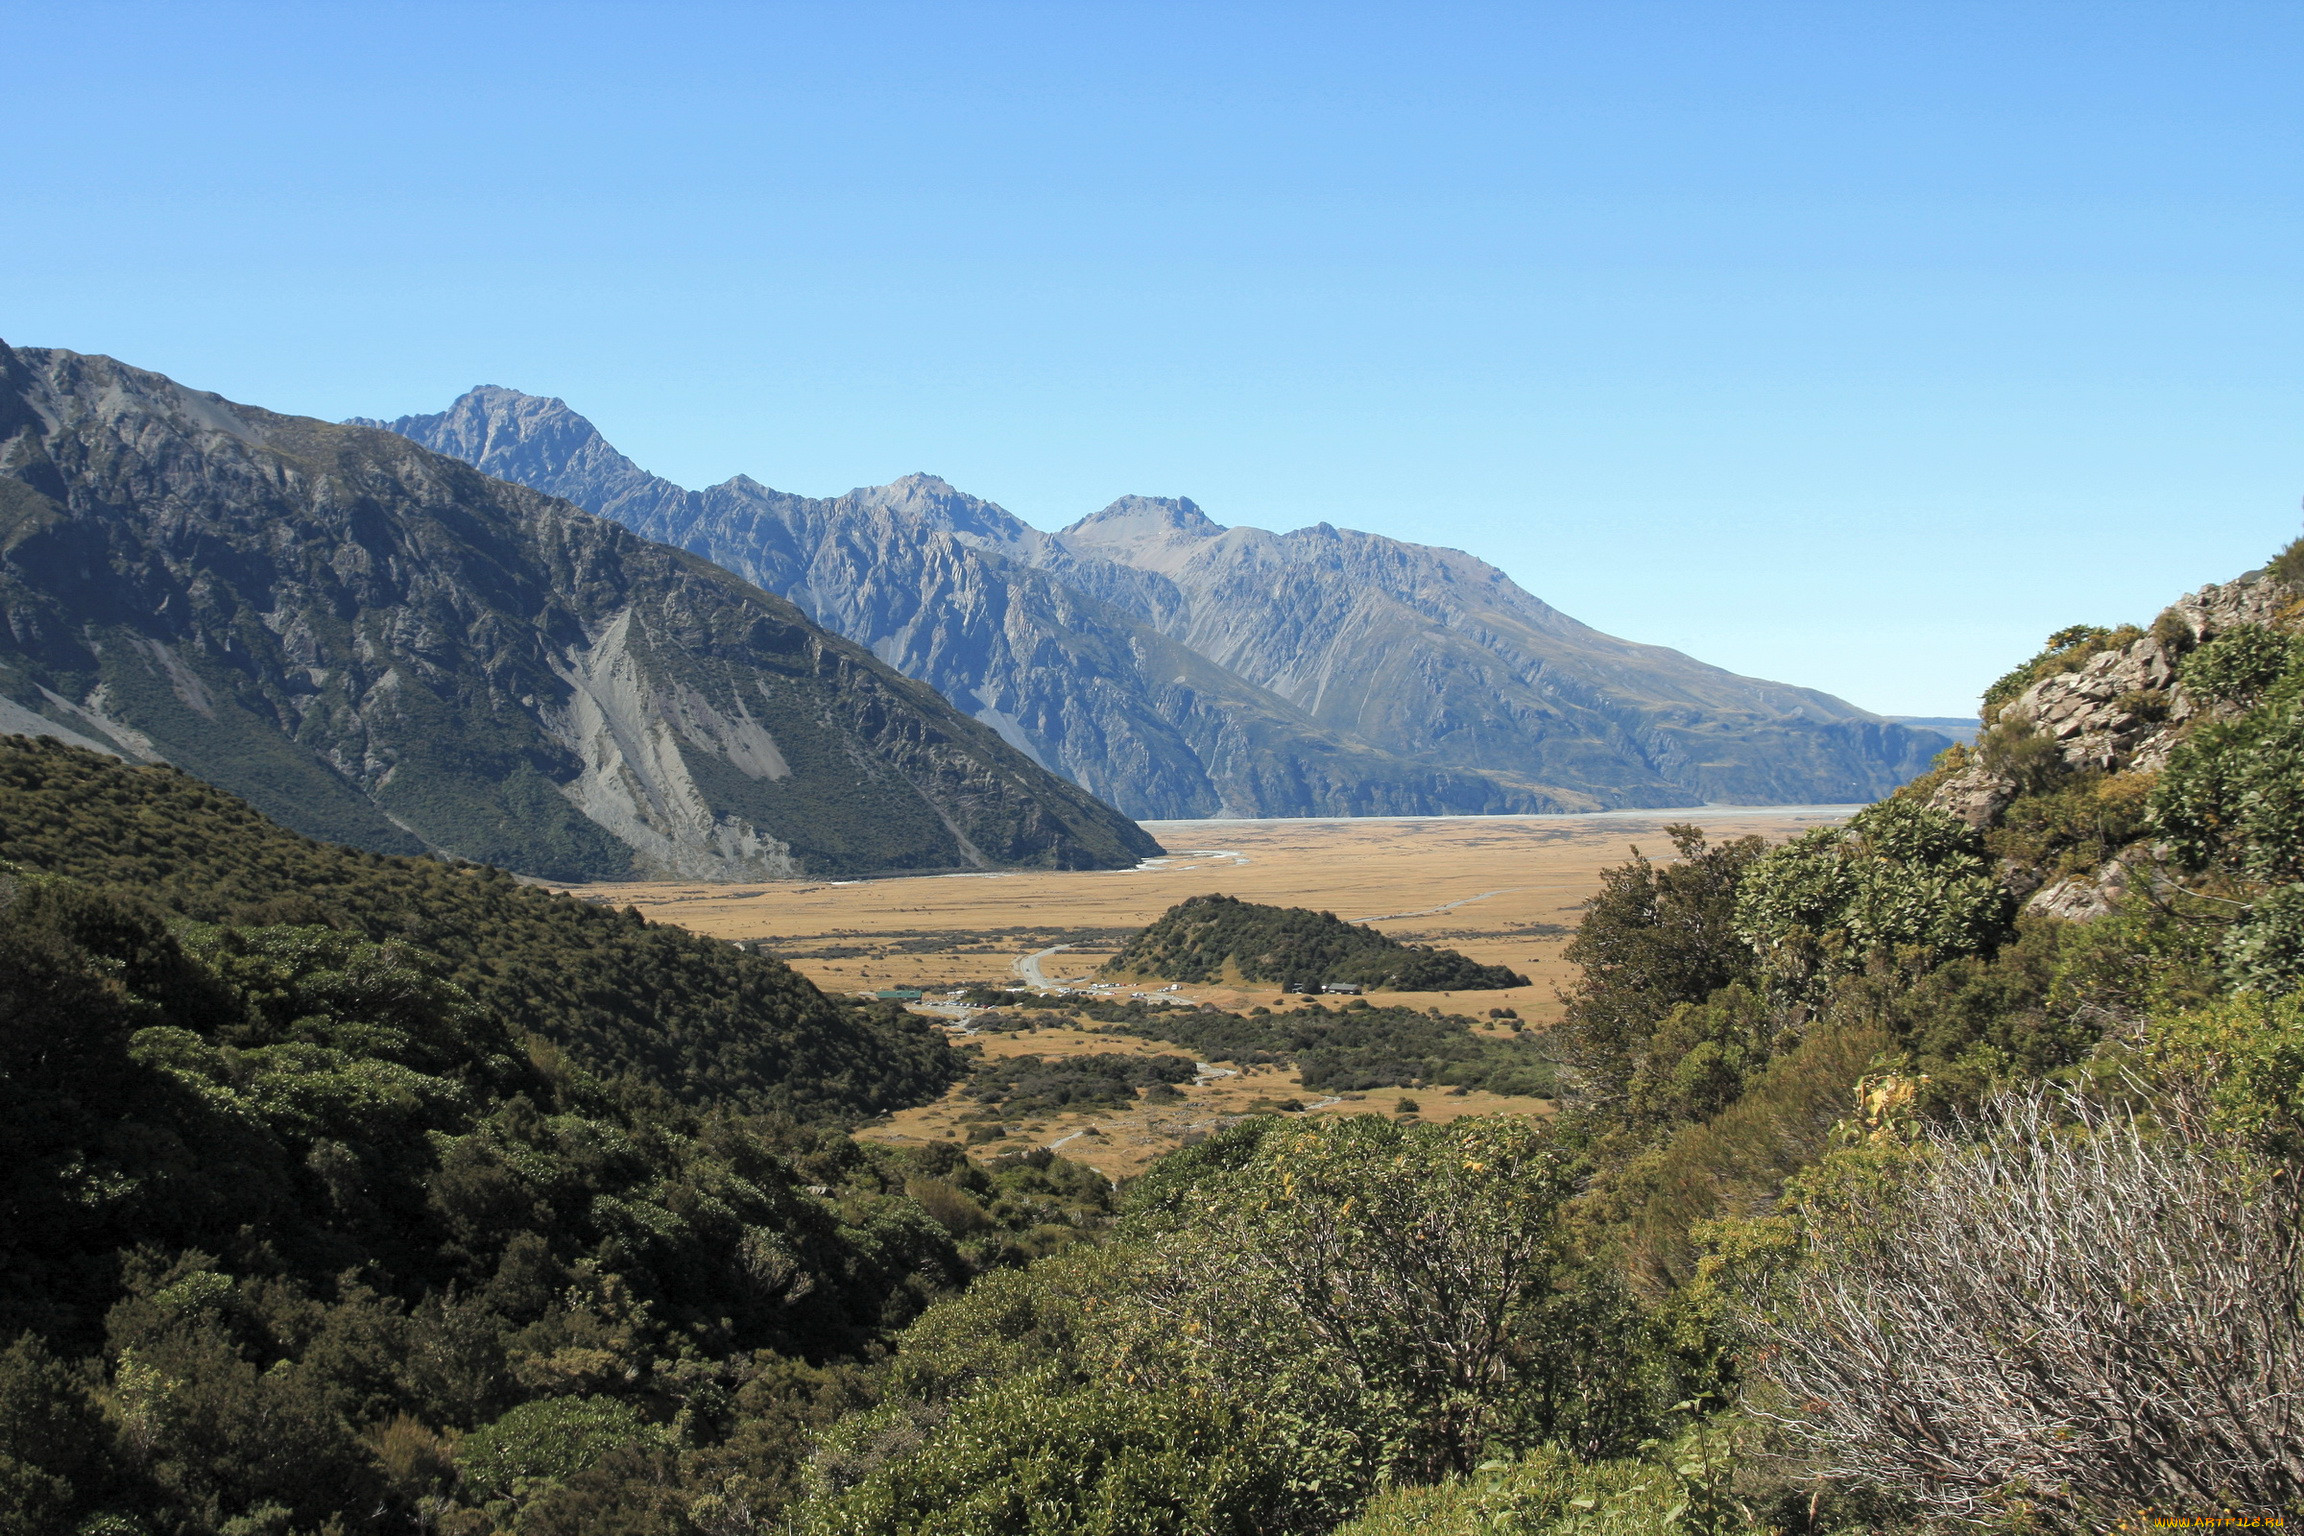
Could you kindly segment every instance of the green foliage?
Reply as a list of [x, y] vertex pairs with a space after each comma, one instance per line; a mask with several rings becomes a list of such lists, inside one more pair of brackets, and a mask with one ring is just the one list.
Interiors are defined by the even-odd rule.
[[137, 768], [50, 741], [0, 737], [0, 860], [92, 885], [128, 888], [182, 916], [213, 923], [324, 925], [393, 945], [455, 985], [518, 1034], [539, 1034], [604, 1079], [630, 1076], [686, 1102], [857, 1117], [932, 1097], [960, 1074], [960, 1062], [932, 1029], [903, 1010], [836, 1004], [779, 961], [645, 919], [526, 886], [498, 870], [366, 853], [312, 841], [273, 825], [233, 798], [169, 768]]
[[[1019, 1262], [1077, 1240], [1110, 1200], [1102, 1179], [1043, 1154], [976, 1170], [950, 1149], [873, 1152], [835, 1132], [609, 1095], [548, 1053], [532, 1061], [495, 1017], [403, 952], [330, 927], [186, 927], [131, 895], [15, 876], [0, 893], [0, 1331], [36, 1330], [67, 1367], [28, 1341], [0, 1360], [0, 1474], [24, 1508], [124, 1509], [191, 1536], [269, 1520], [316, 1531], [335, 1519], [399, 1520], [452, 1491], [447, 1439], [469, 1429], [476, 1488], [521, 1493], [527, 1524], [667, 1498], [675, 1486], [765, 1511], [787, 1497], [817, 1403], [845, 1391], [832, 1377], [770, 1393], [755, 1384], [792, 1378], [778, 1360], [860, 1353], [982, 1264]], [[613, 1400], [586, 1413], [656, 1427], [576, 1473], [517, 1460], [575, 1409], [522, 1406], [576, 1399]], [[974, 1213], [962, 1244], [918, 1199], [941, 1190]]]
[[1619, 1227], [1628, 1264], [1635, 1276], [1656, 1286], [1684, 1286], [1697, 1279], [1702, 1251], [1700, 1224], [1757, 1215], [1771, 1208], [1787, 1180], [1829, 1147], [1832, 1129], [1847, 1116], [1856, 1084], [1893, 1049], [1893, 1038], [1877, 1026], [1841, 1025], [1818, 1028], [1752, 1078], [1727, 1106], [1703, 1121], [1680, 1125], [1665, 1143], [1609, 1172], [1597, 1193], [1595, 1213]]
[[546, 1398], [524, 1403], [465, 1437], [456, 1447], [456, 1461], [473, 1492], [483, 1499], [524, 1499], [544, 1484], [562, 1481], [602, 1460], [608, 1453], [646, 1437], [663, 1439], [662, 1429], [649, 1425], [633, 1405], [607, 1397]]
[[1416, 1479], [1470, 1468], [1491, 1445], [1573, 1444], [1590, 1453], [1638, 1436], [1653, 1405], [1635, 1325], [1606, 1277], [1585, 1272], [1559, 1244], [1555, 1214], [1576, 1185], [1577, 1163], [1528, 1121], [1479, 1116], [1436, 1127], [1361, 1115], [1340, 1120], [1279, 1123], [1260, 1135], [1235, 1169], [1210, 1168], [1190, 1189], [1165, 1192], [1158, 1255], [1145, 1284], [1205, 1352], [1196, 1365], [1242, 1391], [1271, 1389], [1275, 1360], [1309, 1374], [1294, 1411], [1351, 1433], [1373, 1470]]
[[2145, 635], [2143, 630], [2129, 624], [2110, 629], [2089, 625], [2073, 625], [2050, 635], [2042, 652], [1995, 681], [1982, 696], [1981, 717], [1987, 728], [1995, 723], [2002, 708], [2044, 677], [2077, 670], [2096, 654], [2122, 648]]
[[117, 1500], [132, 1500], [136, 1494], [83, 1373], [55, 1355], [36, 1338], [25, 1334], [0, 1353], [0, 1536], [48, 1536], [51, 1532], [70, 1531]]
[[1639, 1456], [1582, 1462], [1545, 1448], [1515, 1460], [1491, 1462], [1469, 1476], [1380, 1496], [1357, 1518], [1338, 1528], [1336, 1536], [1651, 1536], [1675, 1531], [1701, 1536], [1764, 1532], [1774, 1527], [1739, 1496], [1740, 1443], [1753, 1438], [1746, 1426], [1726, 1417], [1697, 1421], [1670, 1443], [1650, 1441]]
[[2292, 994], [2275, 998], [2251, 991], [2198, 1008], [2154, 1018], [2136, 1058], [2154, 1080], [2198, 1087], [2212, 1107], [2212, 1130], [2275, 1157], [2293, 1160], [2304, 1153], [2304, 999]]
[[2304, 585], [2304, 538], [2299, 538], [2285, 546], [2264, 569], [2270, 579], [2291, 586]]
[[1102, 969], [1106, 975], [1155, 977], [1188, 982], [1209, 982], [1234, 974], [1244, 982], [1314, 987], [1332, 981], [1405, 991], [1483, 990], [1526, 986], [1528, 979], [1504, 967], [1481, 965], [1454, 951], [1401, 943], [1368, 926], [1347, 923], [1326, 912], [1261, 905], [1215, 894], [1186, 899], [1140, 932]]
[[2106, 773], [2092, 770], [2059, 774], [2034, 792], [2022, 794], [2007, 806], [1996, 824], [1984, 833], [1985, 844], [1995, 855], [2048, 878], [2091, 872], [2144, 835], [2149, 827], [2147, 804], [2157, 776], [2138, 772]]
[[928, 1313], [904, 1335], [878, 1408], [844, 1422], [826, 1438], [800, 1528], [828, 1532], [1307, 1532], [1327, 1529], [1383, 1481], [1471, 1466], [1490, 1447], [1630, 1445], [1655, 1425], [1659, 1366], [1626, 1296], [1560, 1246], [1555, 1216], [1578, 1176], [1577, 1163], [1526, 1121], [1472, 1118], [1439, 1128], [1357, 1117], [1316, 1122], [1249, 1120], [1166, 1160], [1131, 1189], [1122, 1240], [986, 1279]]
[[2259, 625], [2247, 624], [2233, 627], [2185, 657], [2179, 668], [2179, 680], [2188, 691], [2213, 701], [2248, 706], [2303, 659], [2294, 638]]
[[2288, 992], [2304, 981], [2304, 842], [2304, 670], [2291, 659], [2288, 671], [2262, 690], [2251, 708], [2235, 720], [2205, 725], [2177, 746], [2149, 799], [2150, 820], [2178, 866], [2208, 878], [2206, 896], [2231, 914], [2222, 950], [2226, 975], [2234, 985], [2274, 993]]
[[1761, 991], [1741, 982], [1732, 982], [1701, 1003], [1681, 1003], [1666, 1016], [1636, 1057], [1623, 1111], [1635, 1123], [1660, 1124], [1704, 1119], [1736, 1100], [1751, 1077], [1781, 1050], [1786, 1020]]
[[1203, 1059], [1257, 1064], [1294, 1063], [1306, 1088], [1330, 1094], [1419, 1085], [1458, 1086], [1509, 1095], [1549, 1096], [1559, 1091], [1556, 1072], [1542, 1041], [1477, 1035], [1471, 1018], [1354, 1003], [1337, 1010], [1315, 1003], [1293, 1011], [1243, 1015], [1205, 1008], [1095, 1009], [1089, 1016], [1113, 1017], [1126, 1032], [1186, 1046]]
[[1146, 1393], [1119, 1382], [1077, 1383], [1046, 1369], [1010, 1378], [971, 1398], [950, 1418], [923, 1431], [913, 1454], [888, 1458], [859, 1483], [809, 1503], [798, 1529], [827, 1536], [999, 1536], [1024, 1531], [1059, 1536], [1128, 1532], [1157, 1536], [1248, 1536], [1324, 1529], [1330, 1512], [1317, 1487], [1292, 1487], [1304, 1477], [1287, 1444], [1236, 1404], [1178, 1393]]
[[1558, 1034], [1571, 1060], [1584, 1072], [1597, 1099], [1619, 1099], [1627, 1092], [1639, 1057], [1655, 1029], [1676, 1006], [1702, 1003], [1722, 987], [1752, 974], [1755, 958], [1734, 927], [1736, 892], [1747, 870], [1766, 849], [1764, 840], [1751, 836], [1712, 848], [1696, 826], [1667, 827], [1679, 859], [1657, 866], [1635, 850], [1631, 862], [1606, 870], [1564, 955], [1581, 969]]
[[2285, 884], [2304, 878], [2304, 785], [2297, 776], [2304, 763], [2304, 687], [2292, 681], [2237, 721], [2206, 726], [2177, 746], [2150, 800], [2150, 814], [2180, 866], [2197, 871], [2216, 869], [2259, 882]]
[[1736, 901], [1736, 929], [1777, 975], [1798, 985], [1861, 971], [1875, 958], [1911, 955], [1925, 962], [1990, 951], [2008, 935], [2014, 903], [1996, 877], [1988, 849], [1979, 835], [1952, 816], [1907, 799], [1891, 799], [1860, 811], [1845, 827], [1819, 829], [1756, 860], [1741, 882]]
[[2057, 741], [2024, 721], [2001, 721], [1986, 728], [1976, 743], [1975, 756], [1983, 768], [2013, 784], [2019, 795], [2035, 795], [2049, 791], [2064, 779], [2070, 771]]

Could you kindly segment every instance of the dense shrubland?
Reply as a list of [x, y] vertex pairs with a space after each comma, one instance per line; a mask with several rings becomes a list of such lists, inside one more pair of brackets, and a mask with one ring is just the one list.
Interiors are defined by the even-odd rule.
[[[1059, 1160], [870, 1151], [829, 1126], [601, 1073], [388, 936], [17, 876], [1, 917], [10, 1335], [0, 1366], [0, 1508], [0, 1531], [210, 1535], [400, 1529], [702, 1536], [773, 1530], [863, 1536], [1860, 1532], [2099, 1530], [2154, 1513], [2293, 1512], [2304, 1495], [2304, 790], [2304, 673], [2285, 606], [2240, 625], [2167, 614], [2148, 631], [2069, 630], [1992, 692], [1986, 738], [1851, 822], [1776, 846], [1673, 828], [1673, 857], [1608, 871], [1569, 950], [1581, 973], [1545, 1046], [1473, 1034], [1464, 1021], [1365, 1006], [1248, 1014], [1029, 997], [1201, 1055], [1430, 1084], [1526, 1060], [1559, 1077], [1564, 1110], [1547, 1120], [1254, 1116], [1173, 1155], [1119, 1192]], [[973, 1086], [988, 1113], [1133, 1093], [1187, 1061], [985, 1062]], [[2040, 693], [2085, 683], [2101, 748], [2041, 729]], [[2154, 687], [2117, 692], [2141, 646], [2167, 663]]]
[[1353, 1000], [1334, 1008], [1315, 1001], [1277, 1011], [1261, 1007], [1235, 1012], [1204, 1005], [1051, 993], [1014, 993], [979, 985], [965, 994], [969, 1000], [1001, 1010], [977, 1017], [977, 1028], [998, 1033], [1035, 1028], [1050, 1014], [1073, 1014], [1092, 1027], [1186, 1047], [1202, 1059], [1297, 1067], [1304, 1087], [1327, 1094], [1415, 1086], [1476, 1089], [1504, 1095], [1550, 1097], [1558, 1091], [1558, 1067], [1542, 1037], [1483, 1033], [1468, 1016]]

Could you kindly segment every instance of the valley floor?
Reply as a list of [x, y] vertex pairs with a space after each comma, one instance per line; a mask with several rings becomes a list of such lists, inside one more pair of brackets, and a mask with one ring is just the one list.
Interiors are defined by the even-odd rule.
[[[1170, 854], [1129, 871], [1065, 873], [1012, 872], [841, 882], [779, 882], [737, 886], [653, 882], [579, 886], [572, 891], [715, 937], [760, 942], [829, 992], [951, 987], [980, 982], [1084, 986], [1122, 938], [1186, 897], [1218, 891], [1252, 901], [1327, 910], [1404, 940], [1438, 944], [1530, 976], [1529, 987], [1493, 992], [1377, 994], [1376, 1002], [1481, 1016], [1506, 1007], [1537, 1028], [1558, 1016], [1556, 989], [1572, 979], [1561, 953], [1603, 868], [1624, 862], [1636, 847], [1654, 857], [1669, 855], [1665, 824], [1692, 820], [1717, 841], [1757, 832], [1773, 841], [1847, 818], [1856, 806], [1681, 809], [1631, 815], [1146, 822]], [[1303, 1089], [1292, 1069], [1263, 1067], [1186, 1085], [1182, 1103], [1042, 1117], [987, 1150], [1059, 1144], [1064, 1155], [1119, 1178], [1256, 1101], [1298, 1100], [1315, 1112], [1392, 1112], [1403, 1092], [1384, 1089], [1338, 1101]], [[975, 1037], [990, 1055], [1172, 1054], [1173, 1045], [1061, 1027]], [[860, 1132], [866, 1138], [907, 1142], [958, 1138], [965, 1102], [955, 1093]], [[1546, 1113], [1546, 1101], [1417, 1089], [1410, 1095], [1425, 1120], [1479, 1113]], [[1189, 985], [1167, 995], [1229, 1009], [1281, 1005], [1274, 986]], [[1115, 997], [1162, 991], [1153, 984], [1112, 989]], [[928, 1008], [958, 1030], [948, 1010]]]

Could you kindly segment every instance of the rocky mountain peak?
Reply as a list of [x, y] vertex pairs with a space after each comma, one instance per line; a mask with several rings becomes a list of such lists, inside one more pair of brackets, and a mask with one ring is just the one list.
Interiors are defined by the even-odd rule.
[[0, 732], [57, 735], [140, 761], [168, 760], [309, 834], [385, 852], [438, 852], [553, 879], [728, 879], [996, 866], [1125, 867], [1156, 846], [1141, 830], [856, 646], [816, 627], [793, 605], [572, 505], [555, 481], [591, 491], [590, 470], [623, 469], [627, 505], [688, 495], [631, 467], [561, 403], [495, 387], [470, 392], [428, 424], [509, 472], [554, 434], [592, 449], [590, 466], [531, 462], [539, 487], [490, 478], [390, 431], [298, 419], [232, 403], [106, 359], [37, 348], [0, 356], [0, 421], [18, 424], [0, 448]]
[[919, 471], [880, 487], [859, 488], [846, 498], [861, 507], [892, 512], [919, 521], [936, 530], [957, 535], [967, 542], [1011, 552], [1038, 546], [1047, 537], [998, 505], [959, 490], [937, 475]]
[[458, 398], [443, 412], [384, 420], [353, 417], [345, 424], [385, 429], [431, 446], [497, 477], [522, 483], [589, 507], [652, 494], [659, 482], [611, 446], [592, 423], [557, 397], [540, 397], [497, 385], [477, 385]]
[[1226, 528], [1208, 517], [1191, 499], [1125, 496], [1058, 533], [1056, 540], [1073, 555], [1106, 559], [1143, 570], [1170, 571], [1184, 563], [1204, 541], [1224, 535]]

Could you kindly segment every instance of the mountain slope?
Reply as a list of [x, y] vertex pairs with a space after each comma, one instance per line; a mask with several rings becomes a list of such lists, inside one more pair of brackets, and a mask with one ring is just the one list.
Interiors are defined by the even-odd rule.
[[1820, 693], [1738, 677], [1667, 650], [1612, 639], [1566, 618], [1468, 555], [1322, 527], [1285, 535], [1219, 527], [1188, 502], [1129, 498], [1054, 536], [924, 474], [825, 500], [778, 493], [744, 477], [692, 492], [640, 470], [561, 402], [483, 386], [436, 415], [402, 417], [389, 427], [496, 474], [540, 487], [734, 569], [939, 690], [1037, 758], [1137, 816], [1282, 815], [1543, 811], [1692, 803], [1867, 800], [1923, 770], [1945, 739], [1889, 723]]
[[1578, 623], [1520, 588], [1501, 571], [1464, 553], [1321, 525], [1284, 534], [1217, 525], [1189, 501], [1129, 497], [1053, 536], [1057, 554], [1040, 557], [1235, 674], [1295, 704], [1321, 725], [1396, 751], [1464, 770], [1501, 767], [1599, 799], [1679, 790], [1719, 802], [1851, 801], [1877, 795], [1924, 770], [1946, 739], [1889, 723], [1823, 693], [1739, 676], [1668, 649], [1619, 640]]
[[739, 878], [1017, 865], [1103, 867], [1127, 865], [1155, 847], [1142, 830], [1035, 765], [927, 690], [727, 572], [526, 488], [491, 479], [396, 435], [242, 407], [102, 357], [0, 346], [0, 588], [10, 625], [0, 642], [0, 728], [62, 734], [136, 760], [176, 762], [300, 831], [385, 852], [441, 851], [551, 878]]

